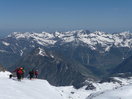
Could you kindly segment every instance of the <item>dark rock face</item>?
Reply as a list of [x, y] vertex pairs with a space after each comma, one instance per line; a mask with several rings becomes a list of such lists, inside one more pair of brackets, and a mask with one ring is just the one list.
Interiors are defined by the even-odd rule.
[[[103, 77], [109, 74], [111, 69], [112, 69], [123, 61], [124, 54], [122, 53], [127, 53], [125, 57], [129, 57], [130, 56], [128, 55], [132, 55], [132, 51], [127, 48], [120, 48], [112, 47], [109, 52], [102, 53], [98, 51], [94, 50], [92, 50], [84, 44], [84, 46], [80, 45], [81, 46], [76, 46], [76, 47], [71, 44], [65, 44], [65, 45], [54, 47], [51, 49], [53, 50], [57, 53], [61, 54], [62, 55], [67, 59], [70, 59], [75, 61], [87, 68], [89, 70], [93, 72], [95, 76], [99, 77]], [[129, 54], [128, 53], [129, 51]]]
[[126, 59], [120, 64], [115, 68], [114, 67], [113, 74], [119, 75], [117, 76], [127, 77], [131, 75], [132, 75], [132, 56], [130, 56], [130, 57]]
[[92, 90], [96, 89], [95, 85], [94, 87], [92, 83], [89, 83], [85, 89], [86, 90]]
[[102, 79], [99, 83], [110, 82], [108, 83], [112, 82], [115, 83], [116, 82], [121, 84], [122, 82], [119, 81], [111, 77], [106, 78]]

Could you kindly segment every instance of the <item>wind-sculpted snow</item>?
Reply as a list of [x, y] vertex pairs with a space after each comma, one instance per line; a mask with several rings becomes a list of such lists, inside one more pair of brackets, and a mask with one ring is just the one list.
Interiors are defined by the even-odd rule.
[[[60, 45], [63, 44], [73, 42], [82, 42], [91, 48], [91, 49], [96, 50], [99, 45], [105, 50], [103, 51], [109, 51], [109, 50], [112, 46], [121, 47], [126, 47], [131, 48], [132, 46], [132, 33], [126, 32], [125, 32], [114, 34], [107, 33], [98, 31], [91, 33], [87, 33], [86, 31], [82, 30], [76, 30], [78, 31], [61, 32], [47, 33], [49, 32], [36, 33], [32, 33], [26, 32], [24, 33], [16, 32], [8, 36], [9, 37], [10, 37], [14, 38], [18, 40], [23, 39], [29, 40], [29, 42], [31, 42], [30, 39], [35, 42], [41, 45], [45, 46], [54, 45], [59, 43]], [[8, 42], [7, 43], [8, 45]]]
[[[101, 90], [97, 92], [91, 94], [86, 98], [89, 99], [131, 99], [132, 95], [132, 78], [126, 79], [121, 78], [117, 77], [114, 77], [114, 79], [119, 81], [123, 83], [119, 86], [116, 86], [112, 88], [112, 87], [105, 90]], [[108, 86], [103, 86], [106, 87]]]
[[103, 92], [99, 92], [92, 95], [87, 98], [88, 99], [131, 99], [132, 97], [132, 84], [129, 85], [121, 87], [113, 88], [115, 89], [105, 91]]

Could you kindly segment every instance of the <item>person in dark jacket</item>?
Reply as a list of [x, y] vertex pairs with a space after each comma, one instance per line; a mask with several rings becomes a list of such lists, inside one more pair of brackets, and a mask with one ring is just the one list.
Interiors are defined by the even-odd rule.
[[34, 70], [30, 70], [32, 71], [29, 71], [30, 81], [34, 76]]

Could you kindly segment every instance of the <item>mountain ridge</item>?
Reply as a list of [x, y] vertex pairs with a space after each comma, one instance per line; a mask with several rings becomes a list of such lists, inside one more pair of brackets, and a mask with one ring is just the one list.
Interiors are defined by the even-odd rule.
[[[9, 35], [4, 39], [10, 39], [10, 38], [18, 40], [26, 40], [30, 42], [27, 42], [31, 44], [31, 47], [34, 47], [36, 43], [40, 45], [40, 46], [51, 47], [56, 45], [57, 44], [61, 45], [64, 44], [74, 42], [82, 42], [88, 46], [93, 50], [97, 50], [100, 49], [96, 46], [100, 46], [103, 52], [104, 51], [109, 51], [112, 46], [121, 47], [125, 47], [132, 48], [132, 33], [126, 32], [119, 33], [113, 34], [98, 31], [94, 32], [91, 32], [83, 30], [76, 30], [78, 31], [61, 32], [56, 32], [52, 33], [44, 32], [40, 33], [26, 32], [23, 33], [19, 32], [15, 32]], [[2, 43], [5, 46], [10, 46], [10, 42], [3, 40]]]
[[[39, 67], [43, 70], [41, 76], [42, 77], [43, 75], [49, 79], [50, 83], [54, 84], [55, 85], [68, 85], [73, 84], [77, 86], [78, 88], [77, 80], [81, 81], [80, 85], [78, 86], [80, 87], [82, 83], [86, 80], [88, 76], [92, 76], [96, 78], [102, 79], [102, 77], [106, 77], [109, 76], [110, 72], [109, 71], [116, 67], [118, 65], [125, 59], [132, 55], [132, 34], [128, 32], [121, 33], [117, 34], [111, 34], [103, 32], [98, 31], [94, 32], [92, 32], [81, 30], [76, 30], [78, 31], [61, 32], [47, 33], [49, 32], [35, 33], [28, 33], [30, 32], [20, 33], [16, 32], [7, 36], [7, 37], [0, 40], [0, 63], [6, 67], [9, 68], [15, 67], [15, 65], [20, 66], [31, 66], [33, 67], [39, 65]], [[37, 56], [33, 53], [31, 52], [37, 48], [43, 48], [38, 50], [37, 51]], [[68, 80], [69, 78], [70, 76], [70, 80], [65, 81], [64, 83], [64, 78], [61, 76], [64, 75]], [[56, 78], [53, 79], [53, 74], [51, 72], [52, 70], [55, 75], [56, 73]], [[60, 71], [58, 74], [53, 71]], [[67, 71], [67, 67], [71, 68]], [[48, 68], [50, 67], [50, 64], [52, 68]], [[44, 71], [46, 70], [49, 71], [49, 72]], [[64, 71], [63, 73], [60, 70]], [[50, 80], [52, 77], [52, 81]], [[68, 72], [64, 73], [66, 71]]]
[[29, 71], [30, 70], [34, 69], [38, 69], [39, 71], [39, 78], [48, 80], [50, 84], [57, 86], [61, 86], [72, 85], [76, 88], [79, 88], [83, 86], [86, 79], [93, 79], [97, 78], [93, 76], [92, 72], [87, 69], [82, 65], [72, 61], [73, 62], [68, 61], [68, 59], [66, 59], [62, 56], [55, 54], [54, 53], [50, 51], [46, 51], [46, 50], [39, 47], [35, 49], [30, 53], [26, 55], [28, 56], [23, 57], [15, 66], [11, 67], [11, 71], [12, 71], [19, 66], [20, 67], [24, 67], [26, 72], [25, 76], [26, 75], [27, 75]]

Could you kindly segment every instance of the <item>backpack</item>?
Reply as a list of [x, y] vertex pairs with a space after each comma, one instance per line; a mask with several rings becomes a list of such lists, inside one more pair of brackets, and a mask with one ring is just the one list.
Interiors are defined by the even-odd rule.
[[39, 72], [35, 71], [35, 75], [38, 75], [38, 73]]
[[24, 72], [22, 70], [18, 70], [18, 74], [22, 74]]

